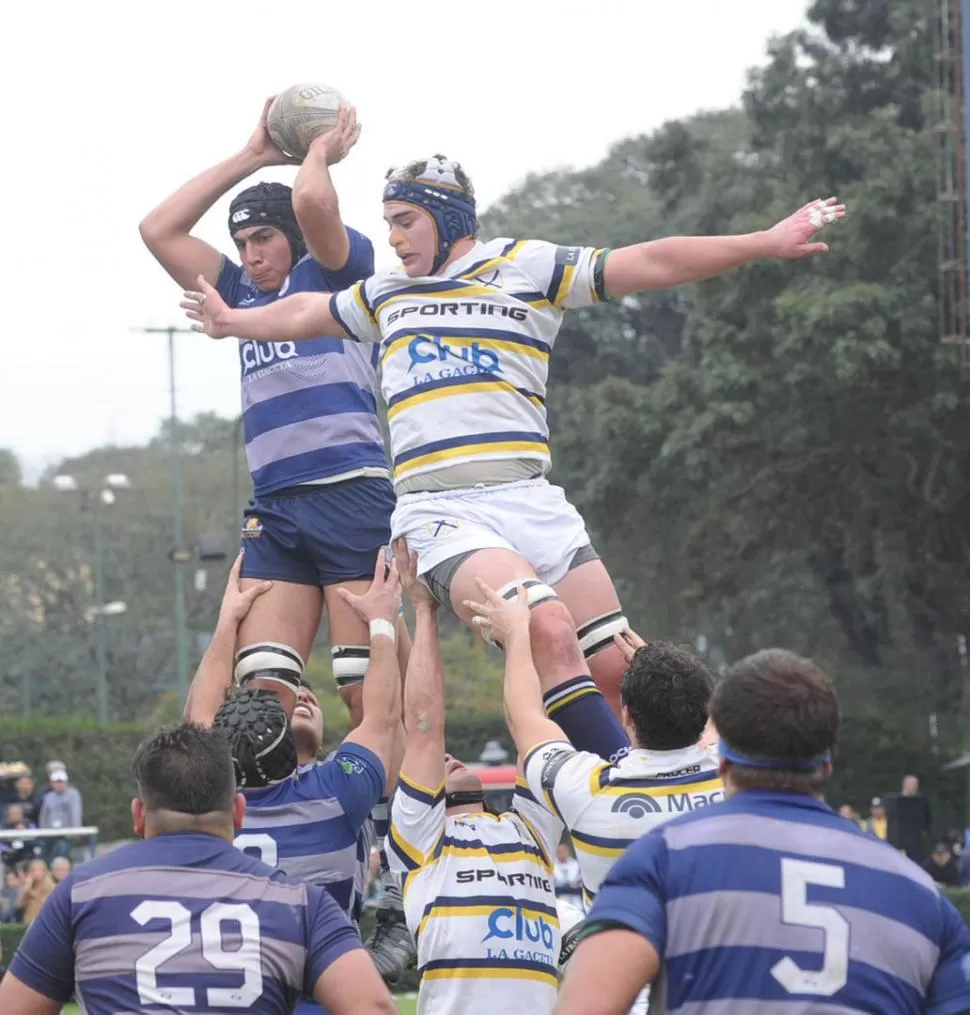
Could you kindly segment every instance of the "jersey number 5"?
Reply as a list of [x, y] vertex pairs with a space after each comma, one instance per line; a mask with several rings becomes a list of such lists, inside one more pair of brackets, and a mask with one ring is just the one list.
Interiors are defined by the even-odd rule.
[[[215, 902], [201, 913], [200, 924], [202, 955], [205, 961], [217, 971], [242, 971], [243, 979], [241, 986], [226, 988], [208, 988], [205, 992], [205, 1008], [249, 1008], [262, 995], [263, 985], [259, 922], [257, 914], [249, 905]], [[157, 980], [158, 968], [192, 945], [191, 911], [177, 901], [143, 901], [131, 913], [131, 917], [142, 927], [156, 920], [166, 921], [169, 926], [168, 936], [146, 952], [135, 962], [136, 984], [141, 1004], [187, 1007], [199, 1006], [195, 989], [187, 986], [160, 987]], [[227, 921], [239, 927], [241, 943], [238, 949], [226, 951], [223, 945], [223, 925]]]
[[847, 920], [835, 907], [807, 902], [807, 889], [809, 885], [845, 888], [845, 869], [841, 866], [787, 858], [782, 858], [781, 866], [782, 919], [785, 924], [799, 927], [820, 929], [824, 932], [823, 963], [821, 970], [807, 971], [798, 966], [791, 957], [784, 957], [772, 967], [771, 974], [782, 987], [790, 993], [831, 997], [846, 985], [848, 978], [850, 928]]

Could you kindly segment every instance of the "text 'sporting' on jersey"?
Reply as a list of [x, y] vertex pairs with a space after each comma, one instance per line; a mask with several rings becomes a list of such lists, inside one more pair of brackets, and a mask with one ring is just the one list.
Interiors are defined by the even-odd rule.
[[419, 1009], [447, 1015], [492, 1015], [495, 1011], [549, 1013], [555, 1001], [561, 941], [553, 881], [551, 857], [562, 831], [561, 823], [537, 804], [525, 786], [516, 787], [512, 811], [497, 816], [483, 812], [446, 816], [443, 786], [433, 791], [411, 784], [403, 775], [392, 805], [392, 820], [387, 842], [390, 867], [405, 874], [404, 895], [407, 923], [417, 940], [420, 980]]
[[381, 343], [383, 391], [387, 407], [396, 482], [446, 467], [504, 459], [538, 463], [542, 473], [550, 466], [545, 400], [549, 358], [566, 308], [592, 305], [605, 297], [599, 280], [605, 252], [588, 248], [564, 248], [540, 241], [503, 240], [476, 244], [470, 252], [447, 267], [445, 276], [411, 279], [397, 271], [382, 272], [331, 298], [331, 313], [357, 341]]

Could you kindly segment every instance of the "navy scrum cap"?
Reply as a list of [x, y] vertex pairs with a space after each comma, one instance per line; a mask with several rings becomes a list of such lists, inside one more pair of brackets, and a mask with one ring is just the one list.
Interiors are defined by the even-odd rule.
[[234, 197], [230, 205], [228, 220], [228, 228], [231, 235], [244, 228], [262, 225], [274, 226], [282, 231], [289, 239], [294, 264], [306, 253], [306, 246], [292, 206], [292, 188], [281, 183], [272, 182], [257, 184], [242, 191]]
[[435, 223], [437, 238], [437, 248], [431, 271], [437, 271], [447, 259], [456, 242], [462, 239], [474, 236], [477, 230], [477, 215], [475, 199], [470, 184], [459, 182], [460, 165], [438, 154], [428, 160], [424, 169], [414, 173], [414, 165], [389, 171], [383, 194], [383, 202], [397, 201], [418, 206], [430, 214]]

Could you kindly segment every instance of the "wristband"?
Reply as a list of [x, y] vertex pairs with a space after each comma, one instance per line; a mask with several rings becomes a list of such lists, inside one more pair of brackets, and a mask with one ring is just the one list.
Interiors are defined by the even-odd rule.
[[387, 637], [394, 645], [396, 642], [396, 631], [393, 623], [389, 620], [382, 618], [375, 618], [370, 621], [369, 630], [371, 639], [378, 637]]

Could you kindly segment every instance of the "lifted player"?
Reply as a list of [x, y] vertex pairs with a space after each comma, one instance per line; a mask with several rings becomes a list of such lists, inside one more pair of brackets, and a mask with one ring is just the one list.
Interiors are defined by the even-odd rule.
[[307, 338], [327, 328], [362, 342], [381, 343], [383, 391], [387, 405], [398, 502], [391, 528], [418, 553], [422, 579], [468, 623], [471, 614], [462, 603], [477, 596], [476, 576], [506, 595], [525, 582], [533, 609], [532, 648], [549, 712], [566, 733], [607, 758], [626, 748], [626, 736], [595, 687], [600, 687], [617, 715], [624, 660], [612, 637], [627, 627], [610, 577], [592, 547], [581, 516], [544, 477], [550, 466], [545, 401], [548, 362], [565, 310], [705, 279], [760, 258], [801, 258], [828, 249], [811, 239], [820, 227], [843, 217], [845, 208], [833, 199], [810, 203], [768, 230], [744, 235], [664, 238], [611, 251], [528, 240], [476, 241], [478, 224], [472, 186], [459, 165], [438, 156], [390, 174], [384, 193], [384, 215], [403, 268], [380, 273], [333, 296], [306, 294], [257, 310], [232, 310], [206, 281], [182, 303], [200, 329], [214, 337], [241, 336], [262, 340]]
[[[359, 721], [360, 684], [367, 667], [368, 637], [365, 627], [337, 593], [341, 587], [359, 593], [368, 588], [375, 552], [388, 542], [393, 498], [381, 428], [376, 413], [376, 350], [341, 341], [339, 328], [323, 328], [308, 342], [244, 342], [239, 345], [245, 442], [254, 491], [241, 531], [245, 549], [244, 586], [271, 579], [274, 588], [257, 602], [240, 629], [235, 669], [237, 680], [277, 690], [288, 713], [292, 713], [303, 669], [316, 636], [324, 604], [328, 614], [334, 676], [355, 721]], [[184, 288], [200, 275], [216, 288], [229, 306], [260, 307], [294, 293], [325, 293], [344, 288], [374, 271], [371, 241], [343, 223], [329, 168], [347, 154], [360, 134], [353, 109], [341, 109], [336, 127], [313, 142], [292, 189], [279, 183], [260, 183], [237, 194], [230, 205], [228, 228], [242, 264], [236, 264], [191, 232], [201, 217], [231, 188], [261, 168], [293, 162], [271, 142], [266, 125], [268, 101], [254, 133], [241, 151], [189, 181], [145, 218], [140, 227], [144, 242], [168, 273]]]

